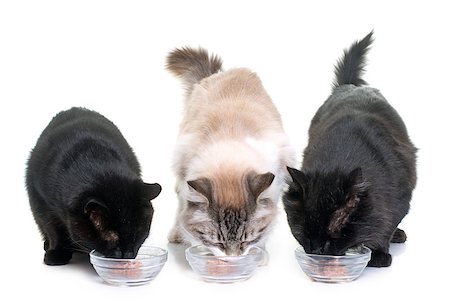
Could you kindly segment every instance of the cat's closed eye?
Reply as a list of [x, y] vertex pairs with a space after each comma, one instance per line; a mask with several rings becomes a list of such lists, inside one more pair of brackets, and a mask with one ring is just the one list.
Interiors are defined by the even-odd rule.
[[215, 246], [222, 250], [225, 250], [225, 245], [223, 243], [219, 242], [213, 244], [215, 245]]

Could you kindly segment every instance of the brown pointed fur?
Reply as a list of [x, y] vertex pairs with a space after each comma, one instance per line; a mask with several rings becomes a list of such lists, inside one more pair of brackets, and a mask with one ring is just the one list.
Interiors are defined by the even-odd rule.
[[185, 83], [187, 89], [190, 91], [193, 85], [202, 79], [221, 70], [222, 68], [222, 60], [218, 57], [213, 55], [209, 58], [208, 52], [202, 48], [194, 49], [186, 47], [185, 48], [177, 49], [170, 53], [167, 58], [167, 68], [177, 76], [182, 78]]

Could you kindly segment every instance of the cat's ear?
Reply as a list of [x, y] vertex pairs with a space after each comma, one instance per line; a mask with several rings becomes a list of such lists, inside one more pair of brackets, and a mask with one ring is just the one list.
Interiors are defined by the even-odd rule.
[[199, 179], [188, 181], [187, 182], [188, 185], [197, 192], [205, 197], [208, 201], [212, 201], [212, 192], [213, 190], [211, 181], [207, 178], [199, 178]]
[[144, 183], [143, 186], [144, 197], [149, 200], [152, 200], [156, 198], [160, 193], [162, 189], [162, 187], [157, 183], [148, 184], [150, 183]]
[[364, 181], [362, 170], [359, 166], [348, 174], [347, 181], [347, 185], [346, 192], [348, 197], [353, 196], [357, 196], [361, 198], [365, 197], [367, 194], [369, 187], [369, 183]]
[[106, 225], [106, 222], [109, 211], [108, 207], [101, 201], [95, 198], [90, 198], [87, 202], [84, 207], [84, 212], [89, 218], [92, 223], [96, 229], [100, 230], [104, 230]]
[[345, 226], [348, 222], [350, 218], [358, 208], [362, 199], [367, 195], [368, 187], [368, 183], [363, 180], [362, 172], [361, 168], [357, 168], [350, 172], [347, 178], [346, 198], [343, 205], [338, 208], [332, 215], [328, 227], [328, 233], [331, 237], [336, 238], [340, 237], [341, 231]]
[[292, 177], [293, 183], [290, 189], [292, 192], [292, 190], [297, 191], [303, 199], [306, 193], [306, 192], [308, 181], [308, 177], [301, 171], [294, 168], [288, 167], [287, 166], [287, 170], [291, 177]]
[[269, 172], [262, 174], [249, 174], [247, 178], [248, 183], [250, 191], [255, 199], [257, 200], [257, 199], [261, 193], [269, 187], [272, 183], [275, 177], [273, 173]]

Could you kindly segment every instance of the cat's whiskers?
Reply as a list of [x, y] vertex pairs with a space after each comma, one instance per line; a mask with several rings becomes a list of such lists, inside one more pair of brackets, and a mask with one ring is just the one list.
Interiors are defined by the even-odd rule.
[[71, 243], [71, 245], [73, 245], [72, 249], [75, 251], [81, 252], [84, 253], [90, 253], [92, 249], [90, 249], [86, 246], [85, 245], [82, 241], [76, 241], [72, 240]]

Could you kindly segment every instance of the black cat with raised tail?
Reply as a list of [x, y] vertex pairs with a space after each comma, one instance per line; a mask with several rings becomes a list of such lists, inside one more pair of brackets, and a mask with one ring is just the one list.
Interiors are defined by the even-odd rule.
[[158, 183], [149, 184], [142, 182], [140, 166], [134, 153], [116, 126], [105, 117], [96, 112], [80, 108], [73, 108], [56, 115], [42, 133], [28, 160], [26, 175], [26, 183], [31, 209], [36, 222], [43, 236], [45, 253], [44, 262], [48, 265], [63, 265], [69, 262], [74, 251], [88, 252], [94, 248], [109, 257], [122, 258], [135, 258], [138, 250], [149, 234], [153, 213], [151, 201], [159, 195], [161, 187]]
[[354, 43], [338, 62], [335, 70], [336, 78], [331, 96], [319, 109], [312, 120], [309, 131], [309, 142], [304, 152], [303, 162], [301, 170], [288, 168], [292, 181], [283, 197], [284, 204], [289, 224], [294, 237], [304, 248], [307, 253], [342, 255], [350, 247], [363, 244], [372, 249], [372, 256], [368, 266], [377, 267], [390, 266], [392, 258], [389, 252], [390, 242], [405, 242], [406, 233], [397, 227], [409, 210], [413, 190], [416, 184], [416, 149], [410, 140], [405, 126], [399, 114], [389, 104], [377, 89], [363, 86], [366, 82], [361, 78], [365, 63], [367, 52], [373, 40], [371, 31], [363, 40]]

